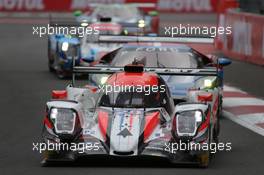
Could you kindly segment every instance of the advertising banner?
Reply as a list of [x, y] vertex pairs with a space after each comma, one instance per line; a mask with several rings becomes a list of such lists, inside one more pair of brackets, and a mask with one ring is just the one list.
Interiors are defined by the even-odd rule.
[[85, 10], [89, 11], [91, 8], [91, 4], [98, 3], [109, 4], [118, 3], [116, 4], [131, 3], [152, 3], [156, 4], [157, 10], [165, 12], [169, 12], [178, 13], [182, 12], [203, 13], [212, 13], [217, 11], [217, 7], [219, 0], [0, 0], [0, 10], [3, 11], [17, 12], [22, 11], [38, 11], [45, 12], [54, 11], [58, 12], [60, 11], [64, 12], [66, 11], [81, 10]]

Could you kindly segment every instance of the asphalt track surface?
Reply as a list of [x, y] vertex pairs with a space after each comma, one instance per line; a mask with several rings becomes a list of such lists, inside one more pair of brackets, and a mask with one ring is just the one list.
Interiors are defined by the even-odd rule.
[[[150, 160], [112, 160], [96, 158], [69, 165], [44, 168], [40, 166], [41, 157], [39, 153], [32, 151], [32, 142], [37, 142], [41, 140], [40, 137], [45, 103], [50, 97], [50, 93], [52, 89], [64, 89], [70, 80], [58, 80], [55, 75], [49, 73], [47, 67], [47, 43], [46, 38], [39, 38], [32, 35], [32, 25], [12, 24], [0, 24], [0, 107], [1, 111], [0, 134], [0, 175], [13, 174], [24, 175], [54, 174], [58, 175], [89, 174], [97, 175], [114, 174], [167, 174], [184, 174], [188, 175], [225, 174], [262, 174], [264, 169], [263, 167], [264, 157], [264, 141], [263, 137], [227, 119], [223, 118], [221, 122], [221, 127], [220, 142], [232, 142], [232, 152], [220, 152], [215, 155], [208, 169], [202, 169], [190, 167], [169, 165], [166, 161]], [[264, 69], [260, 67], [238, 62], [226, 69], [226, 83], [239, 87], [257, 96], [264, 96], [263, 91], [263, 81]]]

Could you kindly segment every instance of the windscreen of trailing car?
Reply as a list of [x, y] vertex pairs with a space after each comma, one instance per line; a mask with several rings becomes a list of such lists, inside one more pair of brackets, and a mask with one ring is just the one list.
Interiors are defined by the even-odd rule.
[[93, 16], [97, 17], [105, 17], [118, 18], [124, 20], [129, 20], [135, 18], [137, 18], [139, 13], [138, 9], [134, 6], [116, 5], [112, 5], [114, 6], [101, 6], [95, 9]]
[[103, 94], [99, 103], [100, 106], [108, 107], [125, 108], [150, 108], [161, 107], [161, 94], [158, 92], [150, 92], [150, 94], [148, 95], [144, 92], [131, 92], [133, 91], [127, 92], [122, 91], [120, 92], [111, 92], [106, 94], [106, 93]]
[[122, 67], [135, 61], [141, 64], [143, 64], [147, 67], [173, 68], [198, 68], [203, 67], [203, 62], [199, 56], [194, 53], [193, 53], [188, 50], [183, 49], [167, 48], [149, 47], [145, 47], [147, 48], [124, 48], [119, 51], [113, 60], [112, 64], [113, 66]]

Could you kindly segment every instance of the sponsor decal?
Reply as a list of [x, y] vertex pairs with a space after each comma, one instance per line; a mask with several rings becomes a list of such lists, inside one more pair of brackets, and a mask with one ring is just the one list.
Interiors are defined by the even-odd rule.
[[211, 0], [159, 0], [158, 3], [158, 8], [161, 10], [169, 10], [182, 12], [183, 11], [187, 11], [204, 12], [210, 12], [214, 9], [212, 9]]
[[119, 136], [123, 136], [125, 138], [128, 136], [132, 136], [132, 135], [126, 127], [125, 129], [123, 129], [120, 133], [116, 134]]
[[43, 10], [45, 7], [43, 1], [44, 0], [0, 0], [0, 9], [3, 10]]
[[[62, 3], [61, 1], [47, 0], [0, 0], [0, 10], [7, 11], [65, 11], [80, 10], [84, 10], [88, 11], [96, 4], [113, 4], [136, 3], [153, 3], [157, 4], [157, 9], [162, 11], [171, 12], [193, 12], [197, 13], [210, 12], [216, 12], [217, 6], [219, 0], [66, 0]], [[142, 8], [146, 13], [148, 8]]]
[[113, 4], [111, 3], [120, 4], [125, 3], [125, 0], [72, 0], [71, 5], [71, 9], [87, 9], [88, 7], [88, 10], [91, 6], [91, 4]]

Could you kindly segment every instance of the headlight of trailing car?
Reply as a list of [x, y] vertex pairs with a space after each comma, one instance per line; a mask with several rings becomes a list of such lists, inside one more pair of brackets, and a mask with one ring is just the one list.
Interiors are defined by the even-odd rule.
[[196, 89], [200, 89], [203, 90], [207, 89], [211, 89], [217, 86], [217, 77], [211, 76], [207, 76], [209, 77], [204, 77], [197, 80], [195, 86]]
[[203, 119], [203, 115], [201, 111], [196, 110], [194, 111], [188, 111], [182, 112], [176, 115], [176, 122], [177, 122], [176, 126], [176, 131], [178, 136], [194, 136], [196, 132], [197, 129], [201, 123]]
[[140, 28], [144, 28], [145, 26], [146, 25], [144, 20], [142, 19], [138, 21], [138, 27]]
[[61, 48], [62, 51], [67, 52], [69, 47], [69, 43], [67, 42], [63, 42]]
[[53, 108], [51, 109], [50, 118], [54, 124], [55, 129], [57, 133], [64, 133], [69, 134], [73, 133], [77, 114], [71, 109], [63, 108]]

